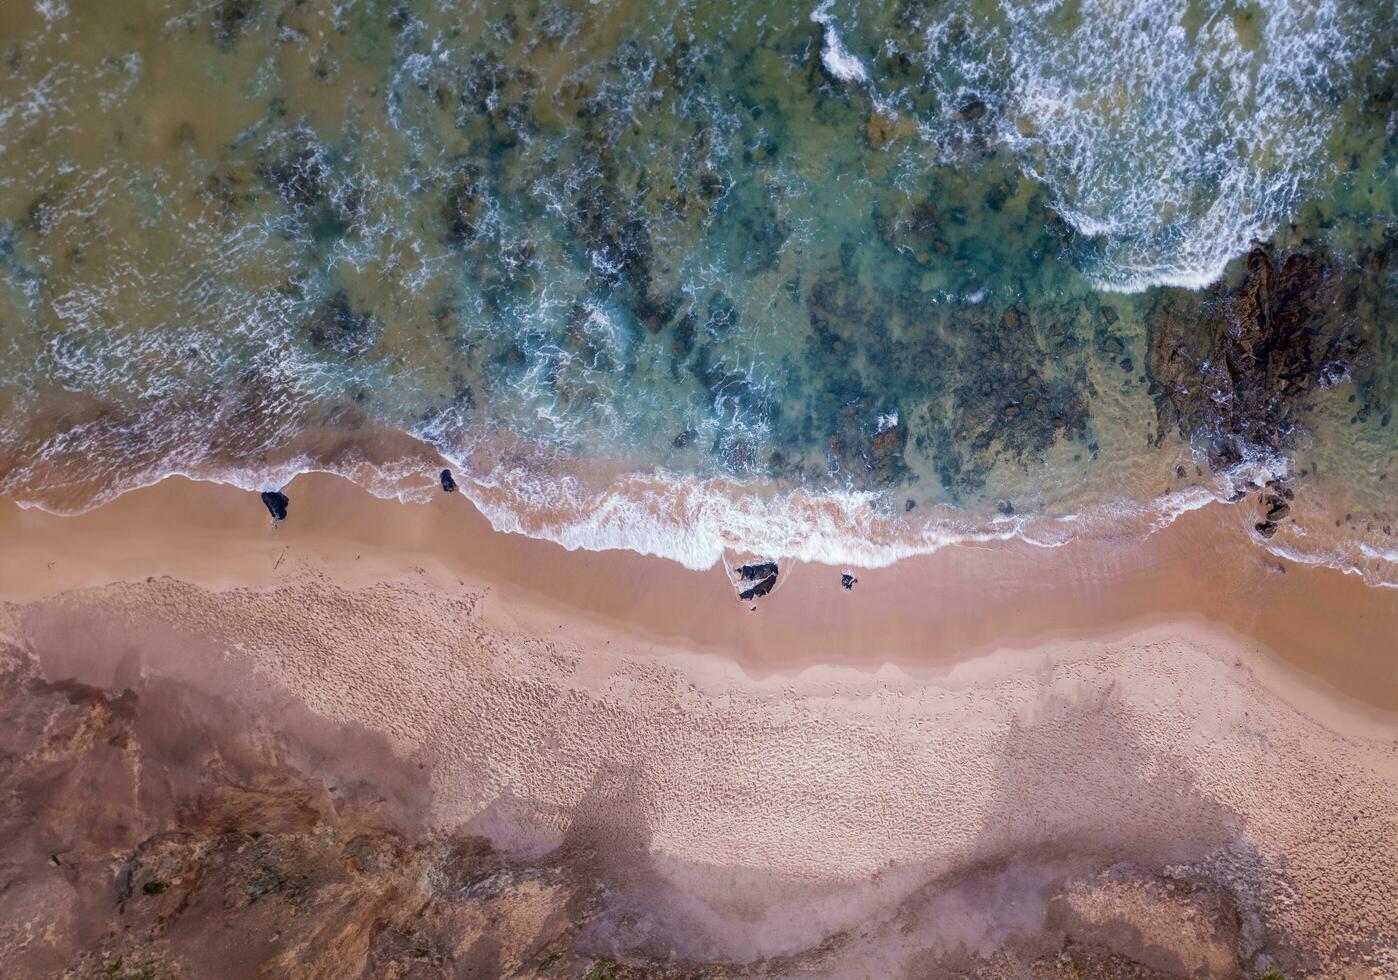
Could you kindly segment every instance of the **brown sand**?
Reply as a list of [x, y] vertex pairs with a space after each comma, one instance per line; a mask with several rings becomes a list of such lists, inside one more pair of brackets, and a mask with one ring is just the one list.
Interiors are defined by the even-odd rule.
[[[1091, 943], [1128, 975], [1245, 975], [1274, 963], [1327, 976], [1398, 976], [1398, 662], [1395, 595], [1325, 569], [1285, 568], [1224, 532], [1228, 511], [1195, 512], [1145, 542], [1093, 541], [1045, 552], [1019, 545], [956, 550], [870, 572], [844, 594], [836, 570], [804, 565], [754, 613], [734, 601], [727, 579], [621, 553], [583, 554], [491, 532], [459, 497], [419, 506], [377, 502], [333, 477], [302, 477], [291, 486], [291, 519], [274, 529], [252, 495], [174, 480], [73, 519], [10, 508], [0, 513], [0, 633], [52, 682], [70, 679], [160, 705], [160, 683], [236, 706], [238, 724], [302, 746], [299, 766], [329, 786], [346, 767], [376, 789], [382, 820], [413, 834], [436, 828], [481, 835], [506, 853], [546, 863], [584, 838], [603, 860], [589, 870], [606, 913], [577, 913], [567, 954], [743, 962], [777, 975], [958, 975], [1010, 961], [1003, 975], [1022, 975], [1065, 942]], [[48, 919], [60, 894], [42, 911], [7, 905], [11, 948], [58, 957], [73, 934]], [[533, 972], [533, 958], [564, 934], [511, 921], [497, 929], [494, 973]], [[30, 885], [55, 871], [8, 856]], [[320, 962], [325, 948], [306, 938], [294, 962]]]

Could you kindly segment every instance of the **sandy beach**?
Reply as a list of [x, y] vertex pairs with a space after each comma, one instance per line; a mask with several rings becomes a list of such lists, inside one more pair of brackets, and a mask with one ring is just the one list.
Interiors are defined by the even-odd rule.
[[[958, 549], [858, 574], [855, 590], [841, 589], [838, 569], [802, 564], [753, 612], [718, 568], [704, 574], [627, 553], [584, 553], [492, 531], [458, 494], [420, 505], [376, 500], [339, 478], [309, 475], [292, 482], [290, 517], [274, 526], [253, 494], [174, 478], [74, 518], [5, 506], [0, 515], [0, 640], [5, 645], [6, 781], [23, 789], [5, 805], [2, 963], [10, 977], [142, 963], [178, 976], [217, 963], [239, 975], [408, 975], [427, 962], [455, 975], [609, 975], [1056, 976], [1397, 976], [1398, 957], [1398, 595], [1326, 569], [1284, 564], [1219, 529], [1239, 516], [1222, 507], [1193, 512], [1143, 542], [1081, 541], [1053, 550], [1014, 544]], [[98, 794], [113, 800], [110, 821], [79, 820]]]

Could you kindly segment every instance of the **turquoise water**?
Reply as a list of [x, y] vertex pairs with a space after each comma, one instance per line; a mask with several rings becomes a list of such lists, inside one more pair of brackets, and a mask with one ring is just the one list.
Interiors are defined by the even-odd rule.
[[[384, 449], [383, 431], [408, 433], [445, 456], [495, 524], [580, 545], [632, 547], [704, 566], [727, 548], [874, 563], [971, 535], [1059, 540], [1089, 523], [1170, 515], [1280, 473], [1311, 488], [1268, 546], [1390, 577], [1398, 431], [1390, 422], [1398, 370], [1392, 335], [1398, 13], [1392, 3], [504, 3], [43, 0], [0, 10], [0, 489], [52, 509], [78, 509], [173, 472], [272, 486], [301, 468], [338, 468], [381, 493], [427, 493], [435, 476], [419, 451]], [[1309, 345], [1282, 380], [1263, 348], [1218, 374], [1250, 283], [1246, 255], [1260, 241], [1278, 270], [1295, 254], [1315, 264], [1317, 281], [1262, 318], [1297, 322]]]

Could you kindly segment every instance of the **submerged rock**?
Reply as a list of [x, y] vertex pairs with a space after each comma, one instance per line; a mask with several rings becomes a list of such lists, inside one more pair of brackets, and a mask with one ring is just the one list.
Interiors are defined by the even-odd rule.
[[274, 519], [278, 521], [286, 519], [288, 511], [289, 497], [281, 491], [263, 491], [260, 495], [262, 501]]
[[987, 105], [982, 101], [978, 99], [972, 99], [959, 108], [958, 115], [961, 120], [969, 122], [976, 122], [985, 117], [988, 111]]
[[218, 0], [213, 7], [210, 31], [214, 40], [221, 45], [231, 45], [244, 31], [256, 16], [260, 5], [258, 0]]
[[317, 347], [333, 350], [346, 357], [359, 356], [371, 348], [378, 339], [380, 325], [374, 316], [367, 312], [356, 312], [351, 306], [347, 294], [343, 291], [337, 291], [326, 300], [309, 326], [309, 334], [312, 341]]
[[450, 469], [443, 469], [440, 474], [440, 481], [443, 492], [450, 493], [457, 491], [457, 485]]

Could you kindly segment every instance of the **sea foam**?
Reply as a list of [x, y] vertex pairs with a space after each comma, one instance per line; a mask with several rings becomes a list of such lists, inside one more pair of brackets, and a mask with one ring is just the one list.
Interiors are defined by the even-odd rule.
[[[1080, 235], [1071, 256], [1089, 282], [1099, 289], [1130, 293], [1161, 285], [1201, 288], [1219, 278], [1228, 262], [1280, 226], [1331, 171], [1322, 151], [1338, 123], [1333, 93], [1346, 90], [1366, 32], [1367, 14], [1356, 5], [1306, 0], [1280, 0], [1230, 16], [1224, 8], [1201, 12], [1183, 0], [1085, 0], [1072, 11], [1060, 3], [1006, 3], [995, 18], [971, 17], [961, 5], [926, 29], [926, 63], [933, 84], [953, 108], [969, 93], [990, 94], [1001, 108], [995, 138], [1018, 154], [1026, 174], [1050, 189], [1054, 207]], [[954, 122], [932, 130], [939, 140]]]

